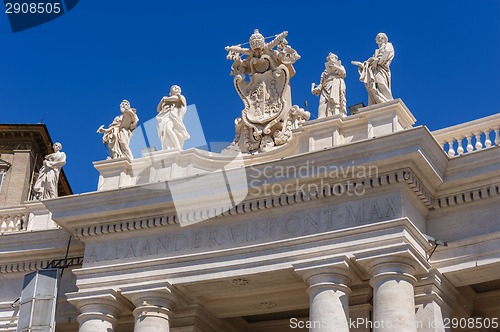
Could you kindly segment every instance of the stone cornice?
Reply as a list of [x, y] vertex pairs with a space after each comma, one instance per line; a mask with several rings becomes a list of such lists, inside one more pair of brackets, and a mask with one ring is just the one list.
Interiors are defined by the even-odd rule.
[[47, 267], [52, 259], [46, 259], [44, 260], [37, 260], [17, 262], [8, 264], [0, 264], [0, 274], [7, 273], [26, 273], [35, 271], [43, 269]]
[[[405, 169], [383, 174], [367, 179], [363, 179], [354, 184], [362, 184], [368, 191], [393, 184], [400, 183], [406, 184], [415, 194], [425, 207], [430, 210], [453, 206], [500, 195], [500, 184], [486, 186], [472, 190], [438, 198], [434, 198], [413, 172], [409, 169]], [[208, 216], [219, 217], [265, 210], [271, 208], [286, 206], [315, 200], [334, 195], [333, 186], [326, 190], [318, 192], [314, 191], [305, 192], [301, 191], [286, 195], [259, 198], [247, 200], [224, 212], [222, 206], [218, 209], [195, 210], [187, 216], [194, 221]], [[73, 233], [78, 237], [85, 237], [160, 227], [179, 224], [178, 216], [174, 212], [170, 214], [151, 216], [144, 218], [121, 220], [115, 222], [76, 228]], [[347, 189], [348, 183], [335, 183]]]
[[482, 186], [466, 190], [456, 193], [435, 198], [433, 201], [433, 209], [439, 209], [451, 207], [456, 207], [457, 205], [461, 205], [465, 203], [482, 200], [488, 198], [496, 197], [500, 195], [500, 182], [493, 184], [489, 184]]
[[[1, 251], [0, 258], [0, 273], [12, 273], [21, 272], [26, 273], [45, 268], [52, 260], [64, 258], [66, 253], [69, 238], [69, 234], [64, 230], [60, 229], [53, 229], [44, 231], [16, 233], [1, 237], [0, 246]], [[80, 241], [73, 239], [70, 246], [69, 257], [83, 256], [84, 246]], [[22, 249], [18, 246], [22, 242]]]
[[[315, 167], [326, 165], [342, 167], [357, 166], [375, 166], [383, 172], [369, 178], [357, 179], [347, 176], [331, 178], [324, 174], [311, 174], [307, 177], [290, 177], [269, 179], [273, 183], [282, 185], [296, 181], [303, 183], [311, 183], [322, 181], [332, 185], [347, 186], [346, 180], [355, 185], [363, 185], [368, 191], [394, 184], [406, 184], [428, 210], [433, 210], [495, 196], [499, 193], [498, 185], [488, 185], [465, 193], [456, 191], [446, 196], [439, 196], [439, 190], [443, 183], [448, 162], [456, 162], [457, 158], [450, 160], [425, 127], [418, 127], [375, 139], [369, 139], [320, 151], [313, 151], [272, 161], [258, 156], [252, 158], [251, 166], [247, 166], [247, 173], [255, 170], [259, 172], [266, 167], [285, 167], [289, 165], [300, 165], [314, 162]], [[152, 229], [179, 223], [167, 182], [147, 184], [53, 199], [43, 202], [53, 214], [53, 219], [75, 236], [84, 237], [142, 229]], [[331, 191], [323, 190], [318, 192], [313, 188], [309, 190], [292, 190], [285, 195], [258, 197], [252, 191], [245, 201], [226, 211], [227, 207], [219, 206], [217, 195], [206, 198], [213, 207], [196, 209], [187, 214], [187, 220], [246, 213], [315, 200], [334, 195]], [[484, 168], [481, 176], [488, 177], [491, 169]], [[493, 153], [493, 149], [488, 149], [474, 155]], [[191, 178], [168, 181], [185, 181]], [[198, 203], [194, 200], [193, 207]]]
[[[333, 185], [323, 188], [323, 191], [309, 191], [305, 192], [302, 190], [289, 194], [247, 200], [223, 212], [223, 206], [218, 209], [195, 210], [186, 217], [191, 218], [193, 221], [205, 219], [206, 216], [220, 217], [260, 211], [272, 208], [287, 206], [319, 199], [336, 195], [335, 191], [338, 186], [348, 189], [349, 184], [346, 182], [338, 182]], [[74, 228], [75, 235], [80, 238], [105, 234], [139, 230], [166, 226], [170, 225], [179, 224], [178, 216], [174, 213], [173, 214], [152, 216], [143, 218], [123, 220], [111, 223], [103, 223], [96, 225]], [[432, 208], [432, 198], [428, 191], [410, 170], [406, 169], [378, 175], [368, 179], [363, 179], [353, 183], [353, 186], [361, 185], [367, 190], [371, 190], [397, 183], [407, 184], [410, 189], [414, 192], [426, 207]]]

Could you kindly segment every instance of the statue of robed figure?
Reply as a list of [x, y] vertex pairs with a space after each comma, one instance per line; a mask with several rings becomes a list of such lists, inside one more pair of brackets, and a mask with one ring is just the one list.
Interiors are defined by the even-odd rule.
[[181, 150], [183, 147], [185, 140], [189, 139], [190, 136], [183, 121], [187, 108], [186, 98], [181, 93], [181, 89], [178, 85], [174, 85], [170, 88], [170, 92], [169, 96], [164, 96], [160, 101], [157, 107], [158, 114], [156, 116], [158, 123], [157, 129], [162, 148], [162, 150], [176, 149]]
[[37, 199], [49, 199], [58, 197], [58, 186], [59, 176], [62, 168], [66, 163], [66, 154], [61, 151], [62, 147], [61, 143], [58, 142], [53, 145], [54, 152], [45, 156], [42, 167], [40, 168], [37, 179], [33, 187], [33, 191], [34, 191]]

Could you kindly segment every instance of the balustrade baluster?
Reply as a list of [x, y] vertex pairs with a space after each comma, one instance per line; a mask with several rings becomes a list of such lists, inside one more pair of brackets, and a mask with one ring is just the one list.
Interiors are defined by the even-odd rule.
[[7, 226], [6, 217], [2, 217], [2, 222], [0, 226], [0, 234], [4, 234], [7, 228]]
[[14, 230], [17, 232], [21, 231], [22, 229], [21, 215], [16, 215], [15, 220], [15, 226]]
[[475, 149], [474, 148], [472, 145], [472, 137], [473, 136], [470, 135], [466, 136], [467, 141], [466, 152], [471, 152]]
[[481, 141], [481, 135], [482, 133], [481, 132], [473, 134], [475, 135], [476, 141], [475, 146], [476, 150], [481, 150], [483, 147], [483, 145]]
[[485, 131], [485, 147], [487, 148], [491, 147], [492, 143], [490, 139], [490, 134], [491, 130], [490, 128]]
[[10, 215], [8, 224], [7, 228], [7, 232], [13, 232], [14, 230], [14, 220], [15, 216], [11, 216]]
[[459, 137], [458, 141], [457, 139], [458, 146], [457, 151], [458, 155], [462, 155], [464, 153], [463, 142], [464, 137], [462, 136], [463, 137]]
[[26, 231], [27, 229], [27, 221], [28, 219], [26, 214], [22, 214], [21, 217], [21, 230]]
[[453, 142], [454, 142], [452, 138], [451, 141], [447, 141], [447, 142], [449, 145], [448, 155], [451, 157], [455, 156], [455, 152], [453, 148]]

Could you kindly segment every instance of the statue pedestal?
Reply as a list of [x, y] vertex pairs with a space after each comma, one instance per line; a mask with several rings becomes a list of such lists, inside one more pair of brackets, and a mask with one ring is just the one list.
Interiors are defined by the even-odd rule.
[[401, 99], [397, 99], [385, 103], [372, 105], [362, 108], [360, 108], [358, 114], [367, 119], [368, 123], [367, 132], [367, 137], [370, 138], [377, 137], [397, 132], [403, 130], [411, 128], [416, 121], [415, 118]]
[[52, 215], [42, 202], [36, 200], [34, 201], [28, 201], [24, 202], [24, 206], [25, 205], [29, 212], [28, 218], [27, 231], [32, 231], [52, 229], [57, 227], [57, 224], [51, 219]]
[[356, 114], [343, 117], [339, 115], [318, 119], [308, 122], [303, 125], [304, 133], [299, 133], [301, 144], [301, 152], [316, 151], [333, 147], [347, 144], [366, 139], [387, 135], [404, 130], [412, 128], [416, 120], [410, 111], [401, 99], [397, 99], [385, 103], [373, 105], [366, 107], [360, 108]]
[[110, 159], [102, 161], [94, 162], [94, 166], [98, 171], [100, 173], [97, 191], [116, 189], [121, 187], [128, 186], [133, 184], [131, 180], [131, 161], [126, 157], [121, 157], [123, 158]]

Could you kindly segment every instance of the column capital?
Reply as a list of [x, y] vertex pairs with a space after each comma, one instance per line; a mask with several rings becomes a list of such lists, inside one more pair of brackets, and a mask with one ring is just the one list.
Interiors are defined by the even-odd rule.
[[324, 288], [337, 289], [344, 291], [347, 295], [351, 293], [350, 287], [356, 275], [351, 271], [348, 256], [339, 256], [337, 257], [323, 259], [294, 264], [294, 269], [295, 273], [302, 277], [305, 282], [310, 286], [308, 292], [315, 290]]
[[173, 309], [177, 300], [175, 295], [173, 294], [171, 285], [167, 283], [163, 283], [160, 285], [157, 284], [153, 285], [139, 285], [121, 288], [121, 294], [132, 302], [136, 308], [133, 313], [136, 318], [153, 317], [162, 318], [168, 320], [172, 314]]
[[157, 284], [153, 285], [139, 285], [121, 288], [120, 291], [121, 294], [132, 302], [136, 307], [144, 304], [145, 300], [148, 304], [155, 305], [166, 307], [172, 307], [176, 302], [176, 296], [173, 294], [171, 285], [165, 282], [160, 285]]
[[430, 265], [423, 257], [417, 253], [408, 245], [399, 245], [392, 247], [386, 248], [355, 254], [355, 261], [372, 277], [372, 281], [383, 275], [395, 275], [408, 276], [412, 283], [415, 284], [416, 280], [414, 276], [418, 274], [428, 273]]
[[81, 313], [78, 317], [78, 321], [82, 324], [86, 321], [96, 319], [107, 321], [111, 324], [115, 325], [119, 316], [124, 312], [133, 310], [133, 305], [113, 289], [106, 289], [104, 290], [82, 291], [67, 294], [68, 301], [77, 307]]

